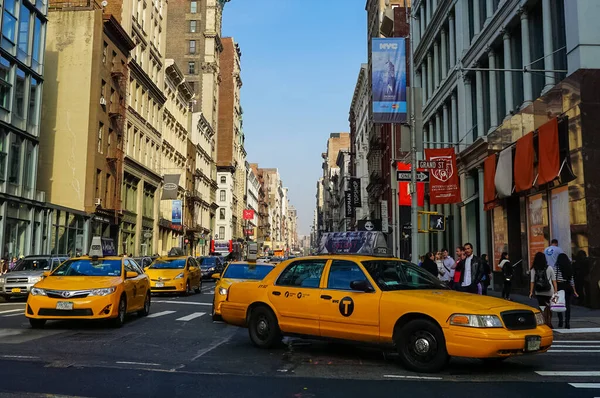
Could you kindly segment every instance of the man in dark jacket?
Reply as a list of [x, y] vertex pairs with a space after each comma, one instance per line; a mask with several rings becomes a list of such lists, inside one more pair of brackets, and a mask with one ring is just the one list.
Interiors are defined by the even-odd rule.
[[471, 243], [464, 244], [465, 258], [459, 265], [462, 270], [461, 276], [459, 284], [460, 286], [459, 290], [465, 292], [477, 294], [478, 292], [478, 286], [483, 277], [484, 273], [483, 263], [481, 259], [473, 254], [473, 247]]

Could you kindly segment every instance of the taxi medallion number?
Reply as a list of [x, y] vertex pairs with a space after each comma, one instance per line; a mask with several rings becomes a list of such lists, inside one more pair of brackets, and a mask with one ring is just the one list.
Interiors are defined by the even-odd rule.
[[56, 308], [58, 310], [73, 310], [73, 302], [71, 302], [59, 301], [58, 303], [57, 301]]
[[162, 282], [157, 282], [156, 285], [157, 289], [158, 288], [164, 287], [164, 283]]
[[541, 337], [539, 336], [526, 336], [526, 345], [525, 350], [526, 352], [530, 352], [539, 351], [541, 346]]
[[11, 292], [14, 293], [21, 293], [21, 289], [19, 288], [12, 288]]

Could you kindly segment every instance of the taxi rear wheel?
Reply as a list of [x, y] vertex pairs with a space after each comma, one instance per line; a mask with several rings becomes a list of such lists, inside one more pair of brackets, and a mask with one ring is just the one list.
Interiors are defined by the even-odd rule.
[[40, 329], [44, 327], [46, 323], [46, 320], [44, 319], [35, 319], [29, 318], [29, 320], [30, 324], [33, 329]]
[[435, 373], [441, 371], [447, 364], [449, 360], [443, 333], [439, 327], [431, 321], [426, 319], [417, 319], [411, 321], [402, 327], [394, 336], [394, 341], [404, 367], [415, 372], [430, 373]]
[[263, 306], [260, 306], [253, 309], [250, 315], [249, 326], [249, 335], [251, 340], [254, 345], [260, 348], [270, 348], [280, 343], [282, 337], [281, 334], [276, 317], [270, 309]]
[[150, 291], [148, 291], [145, 299], [143, 308], [139, 311], [138, 310], [138, 315], [141, 316], [146, 316], [148, 315], [150, 311], [151, 299], [151, 295]]

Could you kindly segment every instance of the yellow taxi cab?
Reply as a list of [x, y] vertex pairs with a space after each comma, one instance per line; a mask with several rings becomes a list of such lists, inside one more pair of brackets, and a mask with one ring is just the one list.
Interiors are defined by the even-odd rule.
[[43, 279], [34, 285], [27, 300], [25, 314], [33, 328], [42, 328], [48, 320], [85, 319], [110, 319], [115, 327], [123, 326], [127, 313], [137, 312], [141, 316], [147, 316], [150, 310], [151, 299], [149, 279], [132, 259], [115, 256], [103, 256], [101, 248], [98, 252], [90, 251], [90, 255], [69, 259], [51, 272], [46, 272]]
[[276, 265], [262, 262], [259, 263], [251, 261], [239, 261], [230, 263], [224, 270], [222, 274], [215, 274], [211, 277], [216, 280], [214, 292], [213, 304], [211, 313], [213, 321], [221, 321], [221, 311], [220, 309], [221, 303], [225, 301], [229, 287], [234, 283], [250, 281], [261, 281]]
[[[541, 312], [531, 307], [496, 298], [452, 291], [426, 271], [415, 265], [400, 259], [374, 254], [385, 252], [385, 248], [379, 247], [370, 255], [338, 254], [345, 251], [366, 253], [365, 246], [378, 242], [377, 238], [359, 238], [357, 245], [350, 233], [341, 233], [333, 244], [321, 246], [323, 255], [287, 260], [281, 263], [259, 283], [240, 282], [229, 287], [226, 299], [220, 306], [222, 319], [227, 323], [248, 328], [250, 339], [255, 346], [268, 349], [278, 343], [284, 335], [292, 335], [344, 340], [393, 347], [397, 350], [403, 365], [408, 369], [419, 372], [437, 372], [443, 369], [452, 356], [498, 361], [517, 355], [547, 352], [553, 341], [553, 331], [545, 325]], [[333, 238], [326, 235], [323, 240]]]
[[193, 257], [184, 255], [182, 251], [178, 250], [171, 250], [168, 256], [161, 256], [154, 260], [145, 270], [146, 274], [150, 277], [150, 286], [152, 293], [179, 293], [190, 294], [194, 291], [200, 294], [202, 287], [202, 276], [200, 268]]

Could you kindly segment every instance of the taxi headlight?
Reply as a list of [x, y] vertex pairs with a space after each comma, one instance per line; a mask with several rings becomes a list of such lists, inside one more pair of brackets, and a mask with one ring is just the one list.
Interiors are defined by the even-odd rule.
[[535, 317], [537, 325], [544, 325], [545, 323], [544, 315], [540, 312], [536, 312], [535, 315]]
[[225, 295], [223, 296], [227, 295], [227, 293], [228, 289], [226, 288], [220, 287], [219, 290], [219, 294], [221, 295]]
[[455, 314], [450, 317], [450, 324], [455, 326], [459, 326], [481, 328], [502, 328], [503, 325], [499, 318], [495, 315], [481, 315], [459, 314]]
[[36, 296], [46, 296], [46, 293], [44, 289], [37, 288], [33, 287], [30, 292], [31, 295]]
[[0, 285], [4, 285], [5, 283], [5, 279], [4, 277], [0, 277]]
[[42, 280], [42, 277], [40, 276], [38, 277], [29, 277], [29, 283], [34, 283], [34, 284]]
[[174, 278], [175, 279], [180, 279], [184, 278], [184, 274], [183, 272], [181, 273]]
[[113, 286], [113, 287], [106, 288], [96, 289], [91, 290], [89, 294], [88, 293], [88, 297], [93, 296], [106, 296], [111, 294], [115, 292], [116, 291], [116, 287]]

